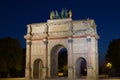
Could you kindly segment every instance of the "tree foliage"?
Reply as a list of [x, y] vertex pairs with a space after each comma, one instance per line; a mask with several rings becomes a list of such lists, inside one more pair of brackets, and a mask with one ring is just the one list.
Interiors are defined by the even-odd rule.
[[120, 62], [120, 39], [114, 39], [116, 40], [112, 40], [109, 44], [107, 52], [106, 59], [107, 62], [111, 62], [112, 64], [112, 68], [116, 70], [120, 70], [120, 64], [119, 66]]
[[10, 75], [14, 73], [15, 75], [16, 73], [17, 72], [21, 71], [21, 70], [23, 66], [22, 65], [22, 47], [18, 40], [17, 39], [13, 39], [13, 38], [8, 37], [6, 38], [0, 39], [0, 72], [1, 76], [3, 73], [9, 75], [7, 76], [12, 76]]

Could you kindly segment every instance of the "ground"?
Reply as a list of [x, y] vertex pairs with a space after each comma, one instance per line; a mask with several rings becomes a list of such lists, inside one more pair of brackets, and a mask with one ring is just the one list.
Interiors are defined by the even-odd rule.
[[[0, 78], [0, 80], [27, 80], [24, 78]], [[100, 78], [97, 80], [120, 80], [120, 76], [119, 78]], [[68, 80], [68, 79], [61, 77], [63, 78], [56, 79], [59, 80]], [[46, 79], [49, 80], [57, 80], [55, 79]], [[76, 79], [79, 80], [87, 80], [85, 79]], [[35, 80], [37, 80], [36, 78]]]

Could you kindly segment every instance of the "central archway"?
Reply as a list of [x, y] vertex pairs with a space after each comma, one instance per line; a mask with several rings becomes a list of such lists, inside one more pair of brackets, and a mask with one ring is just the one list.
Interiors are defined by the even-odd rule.
[[63, 48], [59, 51], [58, 56], [58, 76], [61, 77], [63, 76], [66, 77], [68, 76], [68, 59], [67, 55], [68, 57], [67, 53], [67, 49], [65, 48]]
[[53, 47], [51, 51], [51, 53], [50, 57], [51, 55], [50, 64], [51, 62], [50, 67], [50, 71], [51, 77], [55, 78], [61, 76], [67, 76], [68, 74], [68, 67], [67, 69], [68, 64], [68, 60], [67, 49], [62, 45], [57, 45]]

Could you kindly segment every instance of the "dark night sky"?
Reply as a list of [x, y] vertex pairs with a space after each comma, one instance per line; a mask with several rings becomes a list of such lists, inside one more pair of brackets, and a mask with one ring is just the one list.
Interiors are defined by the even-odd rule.
[[97, 25], [97, 30], [100, 37], [99, 42], [99, 56], [104, 56], [107, 50], [108, 45], [111, 40], [114, 39], [120, 38], [120, 1], [118, 0], [0, 0], [0, 38], [3, 38], [9, 36], [9, 37], [18, 38], [22, 44], [23, 47], [25, 47], [25, 40], [23, 36], [27, 33], [26, 32], [27, 28], [26, 25], [32, 23], [46, 22], [49, 17], [49, 12], [53, 10], [57, 10], [60, 12], [62, 8], [66, 8], [69, 10], [71, 9], [73, 13], [73, 20], [82, 19], [88, 19], [86, 18], [94, 19]]

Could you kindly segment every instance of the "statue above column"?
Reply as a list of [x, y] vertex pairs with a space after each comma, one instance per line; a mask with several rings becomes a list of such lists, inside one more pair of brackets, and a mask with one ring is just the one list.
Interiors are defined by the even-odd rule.
[[62, 10], [59, 14], [57, 10], [53, 11], [50, 12], [50, 19], [52, 20], [53, 19], [57, 19], [70, 18], [72, 17], [72, 11], [71, 10], [67, 11], [67, 9], [62, 9]]

